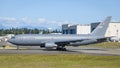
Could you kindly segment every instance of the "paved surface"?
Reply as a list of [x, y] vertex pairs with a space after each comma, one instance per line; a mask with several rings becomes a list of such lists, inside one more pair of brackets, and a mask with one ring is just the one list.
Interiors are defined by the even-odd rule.
[[[91, 46], [87, 47], [88, 46], [81, 47], [83, 46], [77, 47], [73, 47], [69, 46], [65, 48], [67, 48], [67, 51], [57, 51], [54, 49], [49, 49], [41, 48], [38, 46], [20, 46], [20, 50], [16, 50], [16, 46], [9, 43], [3, 42], [1, 44], [0, 42], [1, 47], [0, 45], [0, 54], [86, 54], [101, 55], [115, 55], [120, 56], [120, 48], [109, 49], [107, 48], [101, 48], [89, 47]], [[2, 47], [2, 45], [10, 45], [10, 47]]]

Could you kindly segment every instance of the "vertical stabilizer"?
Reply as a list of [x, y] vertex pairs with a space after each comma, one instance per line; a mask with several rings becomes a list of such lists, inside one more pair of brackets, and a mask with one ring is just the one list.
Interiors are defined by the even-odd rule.
[[108, 27], [111, 20], [111, 16], [109, 16], [102, 22], [101, 22], [91, 34], [91, 35], [96, 36], [103, 36], [104, 37]]

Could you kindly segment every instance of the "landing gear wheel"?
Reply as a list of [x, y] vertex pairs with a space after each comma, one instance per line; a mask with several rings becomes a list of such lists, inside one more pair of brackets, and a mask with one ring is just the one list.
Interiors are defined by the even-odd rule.
[[59, 46], [55, 49], [61, 51], [66, 51], [66, 48], [63, 46]]
[[66, 48], [62, 48], [62, 51], [67, 51]]

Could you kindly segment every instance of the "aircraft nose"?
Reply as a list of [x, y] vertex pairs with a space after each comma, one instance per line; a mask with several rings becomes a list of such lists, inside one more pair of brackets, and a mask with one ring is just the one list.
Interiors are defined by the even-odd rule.
[[13, 39], [9, 39], [8, 42], [13, 43]]
[[8, 42], [13, 43], [15, 42], [15, 37], [13, 36], [12, 38], [8, 39]]

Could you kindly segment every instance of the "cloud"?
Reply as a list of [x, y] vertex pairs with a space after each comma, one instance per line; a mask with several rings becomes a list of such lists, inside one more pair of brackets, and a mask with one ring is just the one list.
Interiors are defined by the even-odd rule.
[[0, 17], [0, 22], [15, 22], [17, 20], [14, 18], [4, 17]]
[[11, 28], [18, 28], [27, 27], [25, 26], [29, 23], [26, 23], [30, 21], [26, 18], [21, 18], [21, 20], [11, 17], [0, 17], [0, 28], [6, 28], [4, 29]]
[[0, 17], [0, 27], [3, 28], [1, 27], [6, 28], [16, 28], [18, 23], [17, 22], [16, 18], [6, 17]]
[[38, 18], [36, 23], [33, 25], [36, 27], [41, 27], [39, 26], [43, 27], [52, 28], [52, 29], [61, 28], [62, 23], [63, 24], [67, 24], [71, 22], [67, 21], [58, 21], [52, 20], [48, 20], [44, 18]]
[[57, 26], [61, 26], [63, 24], [70, 23], [67, 21], [60, 21], [48, 20], [44, 18], [38, 18], [38, 22], [36, 22], [40, 25], [42, 25], [51, 26], [49, 25]]
[[30, 23], [31, 22], [29, 18], [25, 17], [20, 20], [25, 23]]
[[38, 18], [38, 23], [44, 23], [48, 21], [44, 18]]
[[66, 24], [70, 22], [67, 21], [58, 21], [52, 20], [48, 20], [45, 18], [40, 18], [32, 20], [26, 17], [20, 18], [18, 19], [10, 17], [0, 17], [0, 27], [9, 28], [42, 28], [40, 27], [46, 28], [50, 28], [55, 29], [59, 27], [61, 27], [62, 24]]

